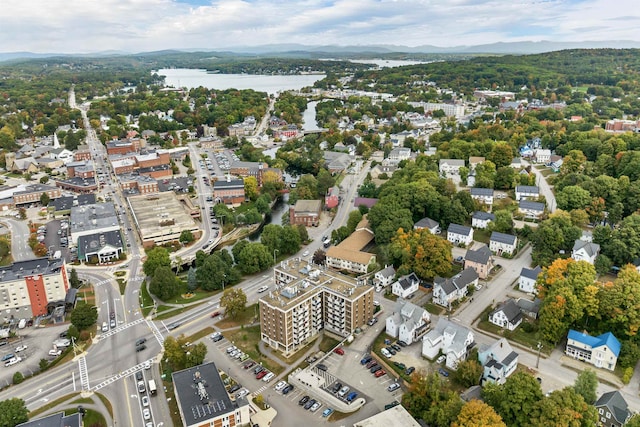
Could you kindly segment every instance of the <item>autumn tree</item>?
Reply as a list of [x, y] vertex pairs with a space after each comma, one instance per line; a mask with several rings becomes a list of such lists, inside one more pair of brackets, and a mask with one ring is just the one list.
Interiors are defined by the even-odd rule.
[[505, 167], [509, 167], [514, 157], [514, 151], [512, 146], [505, 142], [498, 142], [493, 145], [490, 153], [487, 155], [488, 159], [495, 164], [496, 168]]
[[403, 229], [399, 229], [389, 245], [389, 253], [394, 263], [397, 267], [398, 275], [407, 274], [413, 271], [420, 279], [432, 279], [436, 276], [444, 276], [450, 272], [452, 266], [451, 243], [439, 237], [434, 235], [427, 229], [413, 230], [405, 233]]
[[617, 277], [614, 281], [603, 284], [601, 290], [598, 295], [599, 301], [599, 310], [598, 317], [601, 321], [601, 326], [612, 332], [616, 336], [630, 338], [636, 337], [640, 328], [640, 274], [633, 265], [629, 264], [620, 270]]
[[509, 377], [503, 385], [498, 385], [494, 383], [487, 384], [483, 389], [483, 397], [485, 402], [494, 408], [496, 412], [500, 415], [507, 426], [523, 426], [528, 425], [536, 407], [536, 403], [543, 398], [539, 382], [531, 375], [525, 372], [516, 372]]
[[463, 405], [462, 401], [457, 393], [451, 390], [445, 382], [437, 372], [433, 372], [428, 374], [419, 373], [421, 374], [414, 373], [409, 391], [402, 396], [402, 404], [414, 417], [423, 419], [428, 425], [441, 426], [450, 426], [457, 418]]
[[568, 387], [553, 392], [547, 397], [543, 398], [536, 403], [531, 415], [528, 425], [535, 427], [561, 426], [564, 427], [591, 427], [596, 425], [598, 418], [596, 408], [586, 403], [583, 397], [572, 387]]
[[491, 406], [477, 399], [472, 399], [463, 405], [459, 414], [455, 422], [451, 424], [451, 427], [506, 427], [506, 425], [501, 418]]
[[244, 177], [244, 185], [245, 195], [248, 199], [253, 201], [257, 198], [259, 194], [258, 183], [256, 178], [252, 176]]
[[225, 317], [235, 318], [241, 312], [245, 309], [247, 301], [247, 297], [243, 290], [238, 288], [233, 288], [225, 290], [220, 300], [220, 306], [225, 309]]
[[477, 357], [470, 357], [465, 360], [458, 363], [456, 370], [452, 374], [452, 380], [463, 387], [470, 387], [474, 385], [478, 385], [483, 372], [483, 368], [477, 360]]

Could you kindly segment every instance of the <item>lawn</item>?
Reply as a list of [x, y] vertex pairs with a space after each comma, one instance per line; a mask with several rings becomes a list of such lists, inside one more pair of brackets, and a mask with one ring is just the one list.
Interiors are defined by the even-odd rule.
[[424, 305], [425, 306], [422, 307], [430, 313], [436, 315], [441, 315], [442, 312], [443, 314], [444, 308], [430, 302]]
[[259, 318], [259, 307], [257, 303], [252, 305], [248, 306], [234, 318], [224, 318], [217, 322], [216, 326], [221, 329], [228, 329], [245, 325], [251, 324], [257, 322]]
[[146, 317], [150, 313], [154, 306], [154, 302], [147, 289], [146, 282], [142, 282], [139, 293], [141, 300], [141, 306], [142, 314]]
[[473, 239], [476, 241], [484, 243], [488, 245], [490, 240], [490, 234], [492, 233], [485, 229], [475, 229], [473, 235]]
[[259, 345], [261, 336], [260, 331], [260, 326], [256, 325], [231, 331], [223, 332], [224, 337], [228, 339], [232, 344], [241, 349], [244, 353], [248, 354], [253, 361], [260, 364], [275, 374], [280, 374], [284, 369], [284, 367], [276, 363], [260, 352]]
[[319, 350], [325, 353], [329, 352], [330, 351], [340, 343], [340, 341], [336, 339], [325, 334], [324, 333], [321, 341], [319, 345]]

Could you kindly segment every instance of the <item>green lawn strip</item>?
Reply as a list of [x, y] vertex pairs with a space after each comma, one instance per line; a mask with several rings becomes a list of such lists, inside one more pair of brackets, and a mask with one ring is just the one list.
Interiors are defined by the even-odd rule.
[[146, 282], [143, 282], [140, 287], [139, 293], [141, 300], [141, 310], [144, 317], [145, 317], [150, 313], [153, 308], [154, 303], [152, 298], [149, 293], [146, 286]]
[[100, 393], [95, 393], [102, 402], [107, 409], [111, 418], [113, 419], [114, 417], [113, 413], [114, 414], [112, 405], [110, 401], [109, 401], [107, 397]]
[[122, 278], [117, 278], [116, 281], [117, 282], [119, 286], [119, 290], [121, 295], [124, 295], [126, 287], [126, 280]]
[[485, 316], [476, 326], [480, 329], [506, 338], [509, 340], [519, 344], [534, 351], [537, 350], [537, 346], [539, 342], [542, 343], [541, 355], [542, 354], [548, 357], [551, 353], [555, 346], [549, 343], [543, 341], [537, 337], [535, 332], [530, 333], [524, 332], [521, 325], [514, 331], [507, 331], [489, 322]]
[[444, 308], [432, 303], [427, 303], [422, 307], [430, 313], [436, 315], [441, 315], [442, 312], [443, 314]]
[[[83, 417], [82, 416], [84, 426], [97, 427], [107, 427], [107, 423], [104, 417], [101, 413], [94, 410], [85, 408], [85, 413]], [[78, 412], [77, 406], [76, 408], [71, 408], [65, 409], [65, 414], [70, 415]]]
[[205, 303], [205, 301], [196, 304], [187, 306], [179, 307], [163, 306], [159, 306], [157, 312], [164, 312], [153, 319], [155, 320], [164, 320], [187, 311], [191, 309], [199, 306]]
[[257, 303], [252, 305], [248, 306], [234, 318], [224, 318], [220, 320], [215, 324], [218, 328], [223, 330], [241, 326], [253, 323], [257, 321], [259, 314], [259, 308]]
[[324, 334], [321, 341], [319, 345], [319, 350], [325, 353], [329, 352], [330, 351], [339, 344], [340, 341], [336, 339], [325, 334]]
[[259, 348], [260, 336], [261, 338], [259, 325], [223, 332], [224, 337], [234, 345], [239, 348], [251, 358], [255, 362], [260, 364], [277, 375], [284, 371], [284, 367], [278, 364], [260, 352]]
[[192, 335], [187, 337], [188, 342], [192, 343], [204, 337], [206, 337], [215, 332], [215, 330], [212, 326], [208, 326], [203, 329]]
[[72, 393], [59, 398], [53, 401], [51, 401], [35, 410], [31, 411], [28, 415], [29, 419], [35, 418], [37, 416], [65, 402], [71, 399], [76, 396], [80, 396], [80, 393]]

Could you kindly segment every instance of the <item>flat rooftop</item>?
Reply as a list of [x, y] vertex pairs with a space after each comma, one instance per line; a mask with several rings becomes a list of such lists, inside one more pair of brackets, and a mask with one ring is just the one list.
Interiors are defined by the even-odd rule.
[[143, 239], [147, 239], [156, 235], [167, 235], [167, 227], [169, 227], [177, 232], [184, 230], [189, 230], [194, 231], [199, 229], [198, 225], [191, 216], [173, 192], [163, 192], [144, 195], [132, 196], [127, 199], [134, 217]]
[[332, 291], [350, 300], [356, 299], [361, 295], [371, 289], [364, 280], [360, 281], [354, 278], [323, 267], [311, 264], [298, 258], [293, 258], [282, 262], [276, 266], [276, 287], [260, 299], [266, 303], [286, 309], [294, 306], [314, 293], [322, 289]]
[[97, 203], [81, 206], [71, 207], [70, 220], [71, 234], [88, 230], [112, 227], [119, 225], [115, 207], [112, 202], [106, 202], [102, 203]]

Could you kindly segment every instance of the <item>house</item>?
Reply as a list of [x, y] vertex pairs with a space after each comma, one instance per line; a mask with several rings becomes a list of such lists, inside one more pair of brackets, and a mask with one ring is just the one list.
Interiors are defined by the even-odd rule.
[[537, 290], [536, 283], [538, 275], [541, 273], [542, 269], [539, 265], [532, 269], [524, 267], [522, 269], [519, 278], [519, 290], [523, 292], [537, 294]]
[[289, 214], [289, 223], [292, 225], [296, 225], [301, 224], [307, 226], [317, 226], [319, 225], [322, 202], [319, 200], [297, 200], [294, 206], [290, 207]]
[[539, 188], [536, 186], [516, 186], [515, 193], [516, 201], [520, 201], [522, 199], [537, 199], [539, 196]]
[[392, 264], [375, 273], [373, 281], [375, 287], [377, 292], [379, 292], [383, 289], [390, 285], [393, 281], [395, 277], [396, 271]]
[[551, 150], [545, 149], [539, 149], [535, 151], [534, 161], [538, 163], [545, 164], [549, 163], [549, 162], [551, 155]]
[[525, 216], [525, 218], [534, 219], [540, 219], [544, 213], [545, 206], [544, 203], [531, 201], [529, 200], [521, 199], [519, 202], [519, 208], [518, 206], [519, 213]]
[[489, 314], [489, 322], [507, 330], [512, 331], [518, 327], [522, 321], [523, 317], [519, 307], [513, 299], [509, 299], [501, 304]]
[[414, 224], [413, 228], [414, 230], [427, 229], [433, 234], [441, 234], [440, 224], [436, 221], [427, 217], [420, 220]]
[[474, 269], [478, 275], [480, 279], [485, 279], [488, 277], [489, 273], [493, 267], [493, 260], [491, 251], [487, 246], [483, 244], [479, 248], [474, 250], [470, 249], [466, 251], [464, 262], [464, 267]]
[[403, 147], [398, 147], [392, 149], [389, 153], [388, 159], [390, 165], [396, 165], [402, 161], [407, 160], [411, 158], [411, 149]]
[[563, 163], [563, 159], [561, 156], [555, 155], [550, 155], [549, 165], [553, 171], [557, 173], [560, 169]]
[[370, 209], [377, 203], [379, 199], [375, 198], [370, 198], [356, 197], [354, 200], [354, 204], [352, 205], [356, 208], [359, 208], [360, 206], [364, 206]]
[[494, 190], [489, 188], [471, 188], [470, 193], [472, 198], [480, 203], [485, 205], [492, 206], [494, 197]]
[[440, 159], [439, 164], [439, 168], [440, 174], [446, 177], [459, 176], [460, 172], [460, 168], [465, 166], [465, 161], [458, 159]]
[[521, 313], [525, 316], [532, 319], [537, 320], [540, 309], [541, 303], [542, 301], [538, 298], [533, 299], [535, 300], [531, 300], [524, 298], [519, 298], [516, 303], [520, 309]]
[[597, 427], [619, 427], [624, 425], [632, 415], [625, 400], [619, 391], [613, 391], [604, 393], [594, 404], [594, 405], [598, 412], [598, 418]]
[[376, 262], [376, 256], [364, 250], [374, 239], [374, 234], [369, 227], [369, 223], [366, 216], [358, 223], [354, 232], [336, 246], [331, 246], [326, 253], [326, 265], [330, 267], [355, 273], [367, 273], [369, 267]]
[[423, 337], [422, 354], [425, 357], [432, 360], [436, 358], [440, 352], [446, 356], [446, 366], [450, 369], [456, 369], [459, 362], [465, 360], [471, 347], [474, 342], [474, 334], [470, 329], [452, 322], [448, 320], [444, 317], [440, 317], [435, 327], [431, 330]]
[[477, 165], [482, 163], [485, 161], [485, 157], [471, 156], [469, 158], [469, 169], [470, 171], [474, 171], [475, 170]]
[[436, 304], [449, 308], [453, 302], [457, 301], [466, 296], [468, 292], [468, 286], [471, 285], [477, 286], [479, 277], [476, 271], [472, 268], [465, 268], [463, 271], [451, 278], [436, 277], [434, 281], [432, 301]]
[[393, 314], [386, 319], [386, 333], [409, 345], [419, 340], [429, 329], [431, 320], [429, 312], [424, 309], [402, 299], [398, 299]]
[[413, 272], [409, 274], [401, 277], [392, 285], [392, 293], [397, 296], [401, 298], [406, 298], [408, 297], [418, 290], [420, 281], [418, 277]]
[[483, 385], [488, 382], [495, 383], [500, 385], [504, 383], [509, 376], [516, 370], [518, 363], [518, 354], [512, 348], [509, 343], [504, 337], [485, 349], [481, 349], [478, 353], [478, 358], [480, 363], [483, 367], [483, 375], [481, 381]]
[[513, 158], [510, 164], [510, 167], [516, 169], [521, 169], [523, 166], [521, 157], [517, 157]]
[[493, 231], [491, 235], [490, 240], [490, 245], [489, 247], [492, 252], [497, 254], [498, 256], [502, 256], [506, 254], [510, 255], [514, 254], [517, 248], [517, 237], [513, 235], [502, 233], [497, 232]]
[[481, 211], [475, 211], [472, 216], [472, 228], [486, 229], [491, 221], [495, 221], [495, 216], [494, 214]]
[[456, 245], [462, 245], [466, 246], [472, 243], [473, 239], [473, 228], [465, 226], [452, 223], [448, 226], [447, 235], [447, 240]]
[[330, 188], [329, 188], [325, 197], [325, 207], [329, 210], [334, 208], [338, 206], [340, 199], [340, 190], [338, 186], [334, 186]]
[[565, 352], [567, 355], [579, 360], [592, 364], [597, 367], [614, 371], [620, 351], [621, 344], [611, 332], [606, 333], [596, 337], [591, 336], [586, 333], [579, 332], [571, 329], [568, 334]]
[[593, 265], [600, 251], [600, 245], [595, 243], [590, 242], [579, 239], [576, 239], [574, 243], [571, 256], [574, 260], [579, 261], [585, 261]]

